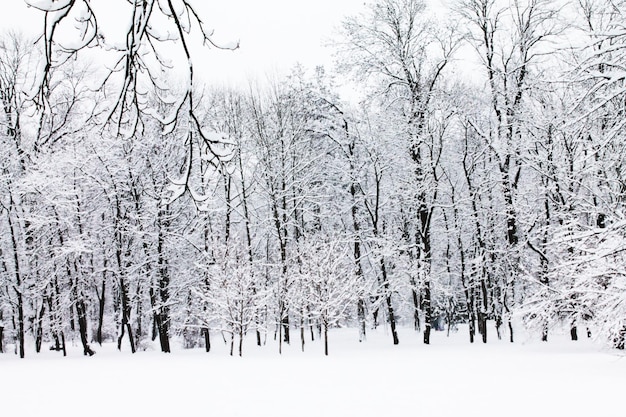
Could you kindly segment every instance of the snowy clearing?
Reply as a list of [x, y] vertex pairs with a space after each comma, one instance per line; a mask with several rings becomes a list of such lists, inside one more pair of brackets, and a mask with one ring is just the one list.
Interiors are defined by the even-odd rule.
[[626, 386], [626, 358], [613, 350], [605, 350], [588, 340], [569, 342], [565, 336], [555, 335], [549, 343], [521, 340], [515, 344], [494, 340], [485, 345], [467, 343], [465, 332], [461, 331], [446, 339], [445, 332], [435, 332], [431, 346], [420, 344], [421, 338], [408, 329], [402, 329], [400, 345], [394, 347], [385, 331], [370, 331], [366, 343], [358, 344], [355, 329], [330, 331], [330, 357], [323, 357], [323, 343], [307, 341], [305, 353], [301, 353], [299, 344], [285, 347], [282, 356], [278, 355], [275, 342], [268, 339], [266, 347], [258, 348], [249, 339], [242, 358], [228, 356], [228, 348], [216, 336], [214, 350], [207, 355], [201, 349], [185, 350], [178, 348], [171, 354], [149, 351], [136, 353], [118, 352], [112, 343], [98, 348], [95, 357], [82, 357], [78, 341], [74, 342], [67, 358], [50, 351], [21, 360], [10, 354], [0, 355], [3, 415], [52, 416], [97, 416], [120, 415], [158, 416], [178, 415], [245, 416], [612, 416], [626, 415], [623, 397]]

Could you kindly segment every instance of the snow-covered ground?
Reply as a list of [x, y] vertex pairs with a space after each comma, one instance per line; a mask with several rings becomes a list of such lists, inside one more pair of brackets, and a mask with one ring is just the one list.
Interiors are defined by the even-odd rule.
[[63, 359], [58, 352], [32, 353], [23, 361], [11, 354], [0, 354], [0, 415], [5, 416], [250, 416], [507, 416], [626, 416], [626, 356], [588, 341], [569, 342], [565, 335], [552, 335], [549, 344], [535, 341], [526, 336], [514, 344], [496, 340], [469, 345], [464, 330], [446, 337], [445, 332], [435, 332], [430, 347], [420, 343], [420, 336], [408, 329], [401, 329], [399, 346], [394, 346], [385, 330], [369, 331], [367, 343], [358, 343], [355, 329], [330, 331], [330, 357], [323, 356], [323, 343], [307, 341], [305, 352], [301, 353], [299, 342], [286, 347], [279, 357], [276, 343], [269, 339], [265, 347], [257, 348], [251, 339], [246, 341], [243, 357], [230, 357], [220, 335], [214, 335], [212, 352], [176, 349], [172, 354], [162, 354], [156, 350], [137, 353], [118, 352], [113, 345], [96, 346], [97, 354], [90, 358], [82, 356], [77, 342]]

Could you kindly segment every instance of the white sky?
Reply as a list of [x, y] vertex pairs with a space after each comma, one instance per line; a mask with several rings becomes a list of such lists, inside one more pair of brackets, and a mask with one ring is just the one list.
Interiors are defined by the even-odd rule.
[[230, 69], [229, 73], [240, 77], [248, 74], [261, 75], [265, 72], [287, 68], [298, 62], [308, 67], [320, 64], [329, 65], [332, 61], [330, 48], [323, 47], [323, 43], [327, 42], [345, 14], [357, 12], [363, 5], [363, 0], [317, 0], [313, 1], [281, 0], [233, 0], [229, 1], [214, 1], [202, 6], [206, 10], [207, 22], [214, 17], [220, 16], [214, 23], [216, 39], [228, 41], [234, 39], [241, 39], [241, 50], [234, 53], [214, 53], [213, 55], [223, 55], [224, 65]]
[[[225, 43], [240, 40], [240, 49], [234, 52], [213, 50], [207, 51], [200, 59], [194, 58], [198, 70], [205, 72], [203, 78], [210, 78], [220, 82], [238, 84], [256, 77], [261, 78], [268, 74], [287, 70], [298, 61], [309, 68], [319, 64], [332, 65], [331, 49], [322, 46], [332, 36], [333, 30], [346, 14], [354, 14], [363, 8], [364, 0], [311, 0], [307, 1], [285, 0], [191, 0], [207, 27], [215, 30], [214, 39]], [[3, 0], [3, 12], [0, 16], [0, 29], [19, 29], [28, 34], [40, 32], [43, 25], [43, 13], [27, 7], [24, 0]], [[120, 8], [112, 7], [115, 2], [111, 0], [92, 0], [93, 7], [100, 7], [104, 4], [111, 4], [111, 16], [99, 21], [101, 27], [120, 17]]]

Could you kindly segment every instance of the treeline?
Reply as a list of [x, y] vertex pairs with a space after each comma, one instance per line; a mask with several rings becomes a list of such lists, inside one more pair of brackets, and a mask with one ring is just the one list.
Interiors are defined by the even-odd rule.
[[[623, 350], [626, 331], [625, 105], [626, 3], [601, 0], [570, 2], [461, 0], [440, 20], [418, 0], [383, 0], [367, 7], [361, 15], [346, 19], [336, 45], [341, 75], [296, 67], [288, 75], [242, 89], [182, 87], [155, 81], [160, 58], [148, 72], [109, 73], [105, 83], [94, 85], [104, 72], [73, 59], [47, 69], [37, 94], [26, 94], [42, 81], [37, 62], [54, 62], [21, 36], [6, 33], [0, 41], [0, 96], [2, 103], [0, 142], [0, 352], [13, 346], [22, 358], [31, 340], [37, 352], [46, 347], [64, 352], [68, 338], [80, 338], [86, 356], [94, 353], [93, 345], [111, 341], [133, 352], [158, 338], [162, 352], [169, 352], [172, 337], [180, 338], [186, 347], [210, 350], [213, 335], [228, 335], [232, 353], [242, 354], [244, 335], [255, 334], [257, 343], [301, 343], [322, 336], [328, 349], [327, 329], [340, 325], [356, 327], [362, 341], [371, 327], [389, 326], [392, 343], [399, 344], [397, 325], [410, 324], [429, 344], [431, 331], [467, 322], [469, 342], [503, 336], [513, 342], [517, 323], [523, 323], [548, 340], [550, 328], [567, 326], [574, 341], [581, 330]], [[349, 80], [364, 98], [355, 103], [340, 98], [337, 75]], [[488, 323], [495, 323], [497, 335], [488, 335]]]

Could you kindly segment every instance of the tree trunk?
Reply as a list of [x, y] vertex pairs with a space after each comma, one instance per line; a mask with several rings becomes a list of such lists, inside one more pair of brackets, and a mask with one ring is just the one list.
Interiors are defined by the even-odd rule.
[[[283, 328], [280, 322], [278, 324], [277, 322], [276, 328], [278, 331], [279, 352], [279, 354], [282, 354], [282, 346], [283, 338], [282, 331], [283, 333]], [[275, 341], [276, 339], [276, 331], [275, 329], [274, 336]], [[279, 314], [281, 310], [282, 312], [282, 308], [280, 307], [279, 307]], [[279, 304], [281, 304], [280, 301]]]
[[[48, 296], [48, 308], [50, 316], [50, 321], [51, 331], [56, 345], [50, 349], [58, 351], [65, 350], [64, 346], [64, 336], [62, 328], [63, 324], [59, 313], [61, 310], [61, 296], [57, 277], [55, 274], [52, 281], [53, 286], [51, 289], [52, 293]], [[63, 345], [62, 345], [60, 340], [63, 340]]]
[[[430, 280], [431, 269], [431, 241], [430, 237], [431, 211], [427, 209], [426, 205], [422, 203], [419, 214], [421, 230], [420, 234], [421, 240], [421, 258], [424, 270], [423, 277], [424, 281], [422, 291], [423, 291], [422, 306], [425, 315], [424, 320], [424, 336], [423, 340], [424, 344], [430, 344], [430, 338], [432, 323], [431, 278]], [[422, 201], [426, 198], [422, 195]]]
[[3, 321], [4, 317], [2, 308], [0, 306], [0, 353], [4, 353], [4, 342], [3, 344], [4, 338], [4, 323]]
[[64, 357], [67, 356], [66, 345], [65, 339], [64, 332], [61, 331], [60, 333], [61, 341], [61, 348]]
[[83, 351], [85, 356], [92, 356], [96, 353], [90, 347], [88, 343], [87, 330], [87, 324], [86, 309], [83, 299], [77, 301], [76, 308], [77, 308], [79, 329], [81, 341], [83, 347]]
[[206, 327], [205, 326], [202, 330], [202, 333], [204, 338], [205, 350], [207, 353], [210, 352], [211, 348], [210, 333], [208, 328]]
[[[378, 322], [379, 308], [377, 307], [375, 307], [372, 313], [373, 324], [373, 328], [376, 329], [378, 326]], [[378, 297], [375, 298], [378, 299]]]
[[282, 326], [283, 330], [284, 342], [288, 344], [290, 343], [290, 332], [289, 334], [290, 328], [289, 317], [286, 313], [282, 319]]
[[[97, 295], [98, 299], [98, 324], [96, 334], [96, 340], [99, 345], [102, 345], [102, 338], [103, 340], [102, 332], [104, 320], [105, 306], [106, 279], [106, 272], [103, 272], [102, 282], [101, 287], [100, 294]], [[105, 271], [107, 267], [107, 262], [105, 259], [104, 264]]]
[[[242, 160], [241, 155], [241, 150], [238, 153], [238, 163], [240, 174], [241, 196], [241, 200], [243, 208], [244, 220], [246, 236], [246, 241], [248, 260], [252, 272], [254, 261], [252, 245], [252, 238], [250, 228], [250, 219], [248, 205], [248, 197]], [[256, 328], [255, 330], [257, 347], [262, 345], [261, 336], [259, 329], [260, 325], [258, 311], [255, 311], [255, 320]], [[252, 286], [252, 294], [256, 299], [257, 291], [257, 286], [255, 281]]]
[[[40, 353], [43, 340], [43, 319], [45, 312], [45, 307], [46, 301], [44, 296], [41, 307], [38, 311], [36, 315], [34, 323], [35, 327], [35, 343], [36, 353]], [[0, 326], [2, 319], [2, 313], [0, 309]], [[0, 353], [1, 351], [1, 346], [2, 342], [0, 337]]]
[[[357, 281], [361, 284], [364, 280], [364, 276], [361, 264], [361, 253], [360, 230], [360, 225], [358, 217], [357, 199], [356, 198], [358, 185], [355, 180], [356, 174], [352, 158], [354, 157], [354, 141], [349, 145], [350, 169], [352, 180], [350, 187], [351, 200], [351, 213], [354, 236], [353, 251], [353, 260], [356, 269]], [[360, 293], [357, 302], [357, 315], [359, 326], [359, 341], [364, 341], [366, 338], [366, 324], [365, 301]], [[346, 122], [345, 128], [347, 136], [348, 134]]]
[[[13, 253], [15, 284], [13, 287], [16, 297], [16, 301], [15, 305], [17, 309], [17, 340], [19, 345], [18, 349], [20, 358], [24, 358], [25, 354], [24, 345], [25, 340], [24, 327], [24, 310], [22, 288], [22, 278], [19, 261], [17, 239], [14, 225], [11, 213], [12, 210], [7, 210], [7, 216]], [[10, 208], [13, 208], [13, 201], [10, 195]]]
[[304, 315], [304, 311], [302, 311], [300, 321], [300, 331], [301, 347], [301, 351], [304, 352], [305, 348], [305, 328]]
[[324, 320], [324, 348], [325, 356], [328, 356], [329, 352], [328, 347], [328, 325], [327, 320]]
[[475, 305], [473, 286], [473, 279], [470, 274], [469, 280], [466, 273], [467, 269], [465, 254], [465, 250], [463, 242], [459, 219], [459, 211], [454, 198], [455, 191], [453, 187], [451, 195], [452, 197], [453, 213], [454, 217], [453, 225], [457, 231], [456, 235], [457, 245], [459, 251], [460, 261], [460, 278], [464, 293], [466, 302], [466, 306], [468, 314], [468, 321], [469, 337], [470, 343], [474, 343], [475, 333], [475, 322], [476, 318]]
[[69, 308], [70, 328], [71, 332], [75, 332], [76, 328], [75, 327], [75, 321], [74, 304], [70, 304]]
[[157, 328], [161, 351], [164, 353], [170, 353], [169, 330], [169, 325], [168, 320], [167, 313], [160, 312], [155, 315], [156, 326]]
[[424, 320], [424, 336], [423, 340], [424, 344], [430, 344], [430, 336], [432, 324], [432, 319], [431, 296], [431, 287], [430, 281], [431, 280], [427, 279], [424, 284], [424, 298], [423, 302], [425, 315]]
[[480, 335], [481, 333], [482, 341], [483, 343], [487, 343], [487, 314], [483, 311], [485, 310], [481, 310], [478, 314], [478, 328]]
[[387, 271], [385, 262], [382, 256], [380, 262], [381, 274], [382, 280], [385, 293], [385, 298], [387, 306], [389, 323], [390, 323], [391, 330], [394, 346], [399, 344], [398, 334], [397, 333], [395, 316], [392, 301], [389, 281], [387, 275]]
[[486, 277], [481, 278], [481, 287], [482, 303], [481, 309], [478, 314], [479, 327], [479, 331], [481, 334], [483, 343], [487, 343], [487, 329], [488, 307], [488, 291], [487, 286]]
[[244, 336], [243, 327], [242, 325], [240, 328], [239, 334], [239, 338], [238, 351], [240, 357], [242, 357], [243, 347], [243, 340]]
[[168, 268], [168, 263], [164, 252], [165, 248], [164, 231], [168, 226], [168, 222], [164, 217], [169, 212], [166, 206], [164, 209], [160, 209], [157, 216], [158, 232], [157, 241], [158, 285], [156, 289], [157, 299], [157, 305], [152, 307], [156, 309], [155, 317], [159, 334], [160, 347], [162, 352], [166, 353], [170, 353], [170, 342], [169, 338], [170, 320], [169, 293], [169, 286], [170, 280]]
[[117, 344], [118, 350], [121, 350], [122, 341], [126, 331], [128, 332], [128, 337], [131, 350], [132, 354], [136, 352], [135, 342], [131, 324], [130, 321], [131, 308], [130, 301], [128, 294], [128, 290], [124, 279], [120, 277], [120, 294], [122, 306], [121, 308], [122, 312], [121, 332], [118, 338], [118, 342]]
[[414, 329], [417, 333], [421, 331], [420, 312], [421, 307], [420, 306], [420, 297], [416, 288], [416, 283], [414, 278], [411, 278], [411, 293], [413, 305], [413, 317]]

